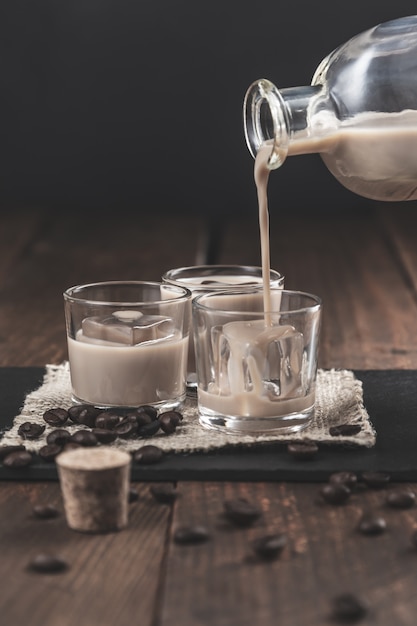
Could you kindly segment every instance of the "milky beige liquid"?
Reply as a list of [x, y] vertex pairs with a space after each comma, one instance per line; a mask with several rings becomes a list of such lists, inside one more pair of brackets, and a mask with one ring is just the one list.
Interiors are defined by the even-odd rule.
[[76, 341], [68, 336], [68, 348], [73, 392], [79, 400], [102, 406], [138, 406], [142, 404], [159, 403], [182, 397], [184, 390], [186, 359], [188, 339], [180, 337], [179, 333], [165, 339], [134, 345], [129, 345], [83, 337], [82, 331], [78, 331]]
[[[389, 201], [400, 201], [417, 199], [417, 112], [412, 110], [405, 110], [397, 113], [368, 112], [359, 114], [341, 123], [334, 131], [323, 136], [318, 131], [315, 139], [301, 138], [291, 142], [288, 151], [288, 156], [310, 153], [319, 153], [328, 168], [341, 184], [357, 194], [376, 200]], [[324, 127], [328, 126], [324, 120]], [[320, 124], [319, 114], [317, 118]]]

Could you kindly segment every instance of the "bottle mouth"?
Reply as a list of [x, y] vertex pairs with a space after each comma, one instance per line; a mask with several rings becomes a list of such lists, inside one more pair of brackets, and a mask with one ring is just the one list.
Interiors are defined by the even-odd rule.
[[289, 140], [288, 133], [289, 124], [284, 101], [279, 91], [273, 83], [266, 79], [261, 79], [252, 83], [245, 94], [243, 110], [245, 139], [251, 155], [255, 158], [261, 145], [271, 143], [271, 153], [268, 160], [268, 167], [273, 170], [281, 166], [287, 157]]

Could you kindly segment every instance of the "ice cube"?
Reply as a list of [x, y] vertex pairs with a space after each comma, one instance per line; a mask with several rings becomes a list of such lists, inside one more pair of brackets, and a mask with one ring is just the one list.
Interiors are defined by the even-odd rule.
[[94, 316], [85, 318], [82, 322], [82, 333], [84, 338], [88, 338], [126, 345], [135, 345], [143, 342], [166, 338], [173, 334], [174, 330], [174, 324], [172, 319], [164, 316], [156, 315], [144, 315], [140, 311], [122, 310], [113, 312], [111, 316], [106, 317]]
[[268, 346], [266, 359], [269, 365], [268, 382], [268, 392], [275, 395], [278, 389], [280, 398], [292, 397], [296, 397], [303, 394], [303, 364], [304, 342], [303, 334], [294, 330], [291, 326], [287, 326], [285, 332], [278, 338], [269, 343]]
[[225, 340], [228, 346], [227, 353], [227, 375], [232, 393], [253, 392], [261, 395], [265, 394], [272, 399], [288, 397], [296, 397], [302, 394], [304, 338], [302, 334], [289, 325], [265, 326], [263, 320], [245, 322], [232, 322], [224, 325], [223, 329]]

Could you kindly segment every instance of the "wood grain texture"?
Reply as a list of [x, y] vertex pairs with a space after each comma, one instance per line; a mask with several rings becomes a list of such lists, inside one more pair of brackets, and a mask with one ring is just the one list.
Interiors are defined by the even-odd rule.
[[[320, 626], [329, 623], [332, 599], [342, 593], [353, 593], [369, 605], [369, 616], [363, 623], [383, 626], [413, 624], [416, 597], [410, 591], [416, 567], [417, 552], [409, 540], [417, 522], [417, 511], [393, 511], [385, 506], [386, 491], [356, 492], [345, 506], [324, 505], [319, 496], [319, 486], [281, 483], [255, 484], [183, 484], [173, 518], [173, 528], [189, 523], [205, 525], [211, 533], [211, 541], [195, 546], [180, 546], [170, 543], [164, 602], [161, 624], [168, 626], [179, 624], [230, 626], [237, 624], [244, 626], [271, 626], [275, 624]], [[263, 508], [263, 517], [250, 528], [236, 528], [222, 518], [223, 500], [236, 497], [243, 497]], [[286, 534], [288, 542], [280, 557], [270, 562], [254, 559], [251, 543], [256, 537], [275, 532]], [[386, 519], [387, 531], [379, 536], [365, 536], [357, 533], [357, 525], [364, 509], [374, 511]]]
[[[150, 494], [148, 484], [136, 485], [140, 500], [130, 505], [129, 526], [124, 531], [99, 535], [89, 535], [70, 530], [65, 523], [62, 500], [58, 484], [0, 484], [0, 575], [3, 582], [0, 591], [2, 623], [12, 626], [27, 624], [34, 626], [99, 626], [131, 626], [133, 619], [139, 619], [143, 625], [152, 624], [153, 616], [158, 598], [159, 578], [164, 556], [165, 540], [170, 514], [169, 508], [156, 503]], [[58, 555], [68, 563], [68, 570], [59, 574], [37, 574], [27, 570], [28, 563], [39, 553]], [[55, 506], [61, 511], [58, 518], [47, 520], [36, 519], [31, 511], [34, 505], [47, 503]]]

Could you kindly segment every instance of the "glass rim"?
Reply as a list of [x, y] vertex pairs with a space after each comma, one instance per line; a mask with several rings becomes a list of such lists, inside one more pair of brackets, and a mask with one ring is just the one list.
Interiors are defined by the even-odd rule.
[[[262, 266], [258, 265], [236, 264], [197, 264], [199, 265], [177, 267], [165, 271], [162, 275], [162, 279], [170, 282], [175, 281], [176, 284], [181, 284], [181, 278], [176, 278], [174, 274], [179, 274], [189, 272], [191, 276], [183, 277], [187, 279], [193, 277], [192, 273], [197, 275], [201, 272], [207, 271], [207, 276], [210, 276], [213, 270], [223, 270], [226, 276], [228, 272], [237, 274], [240, 271], [247, 272], [249, 276], [251, 272], [256, 274], [262, 277]], [[274, 280], [284, 281], [285, 277], [282, 273], [270, 267], [270, 279], [272, 275]], [[184, 286], [190, 283], [185, 282]], [[218, 288], [222, 289], [222, 285]]]
[[284, 315], [293, 314], [299, 314], [305, 312], [312, 312], [320, 310], [322, 306], [322, 299], [318, 296], [309, 292], [277, 288], [272, 287], [270, 293], [278, 293], [282, 295], [297, 296], [311, 300], [311, 304], [292, 309], [287, 308], [280, 310], [273, 309], [268, 311], [263, 310], [248, 310], [230, 309], [222, 308], [218, 305], [211, 307], [204, 304], [202, 300], [206, 299], [210, 300], [216, 297], [239, 295], [258, 294], [263, 290], [259, 288], [247, 289], [238, 289], [219, 291], [210, 293], [200, 294], [194, 298], [192, 304], [193, 308], [198, 308], [205, 311], [215, 312], [215, 311], [227, 314], [253, 315], [274, 314]]
[[[177, 303], [191, 299], [192, 295], [191, 291], [184, 286], [178, 285], [173, 285], [157, 281], [116, 280], [112, 281], [102, 281], [75, 285], [66, 289], [63, 293], [64, 300], [71, 303], [94, 305], [111, 306], [122, 306], [127, 307], [145, 305]], [[141, 300], [98, 300], [87, 297], [77, 296], [76, 293], [87, 289], [109, 287], [116, 287], [118, 286], [137, 287], [141, 286], [160, 287], [168, 288], [178, 291], [178, 295], [169, 299]]]

